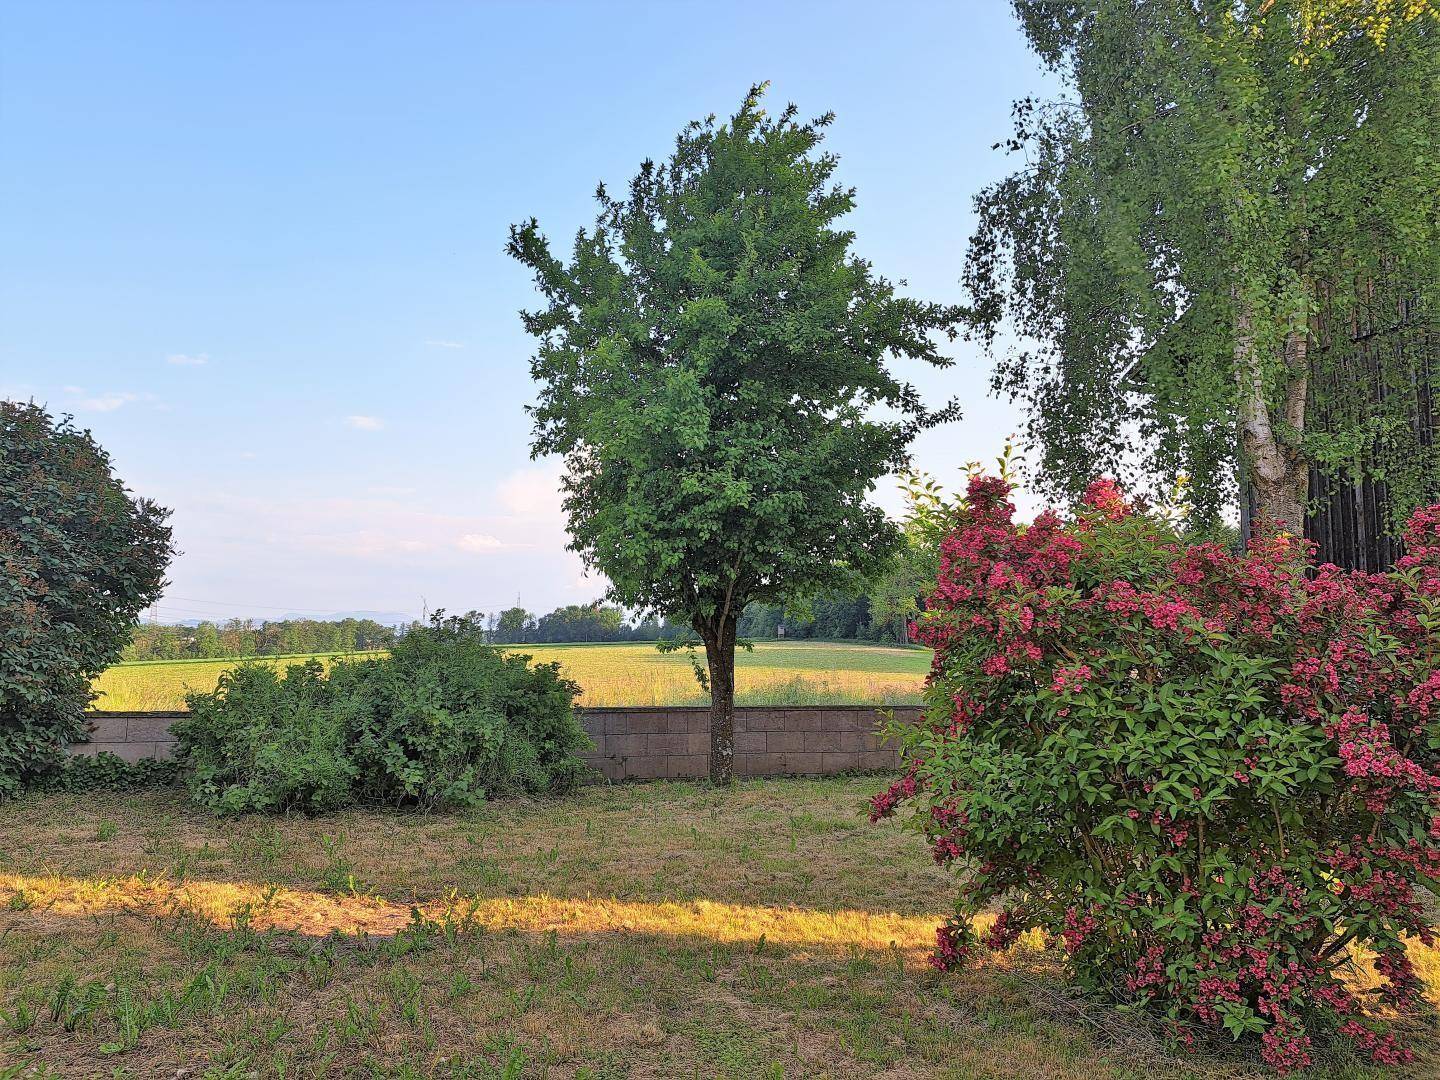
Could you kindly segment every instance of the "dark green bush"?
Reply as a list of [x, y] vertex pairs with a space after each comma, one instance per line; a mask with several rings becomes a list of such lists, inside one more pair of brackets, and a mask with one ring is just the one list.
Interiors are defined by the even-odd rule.
[[67, 758], [62, 768], [49, 774], [36, 786], [43, 790], [80, 792], [112, 790], [128, 790], [156, 786], [168, 786], [174, 784], [178, 775], [178, 764], [175, 760], [147, 758], [134, 762], [128, 762], [107, 750], [94, 755], [80, 755]]
[[529, 666], [527, 657], [504, 654], [486, 644], [477, 620], [436, 616], [430, 626], [406, 633], [387, 657], [336, 663], [327, 676], [317, 661], [290, 667], [284, 679], [266, 665], [242, 665], [226, 675], [215, 692], [189, 696], [190, 715], [174, 726], [188, 783], [196, 801], [223, 812], [298, 810], [316, 813], [352, 804], [408, 806], [468, 806], [500, 794], [553, 792], [570, 788], [585, 771], [576, 753], [588, 744], [572, 708], [579, 688], [560, 677], [557, 664]]
[[187, 695], [190, 715], [172, 725], [187, 784], [197, 802], [223, 812], [299, 810], [319, 813], [351, 804], [358, 772], [350, 756], [336, 692], [318, 660], [290, 666], [285, 678], [273, 667], [258, 663], [241, 665], [223, 674], [216, 691]]
[[48, 782], [63, 769], [65, 745], [84, 736], [84, 712], [92, 698], [91, 679], [118, 658], [139, 612], [158, 597], [172, 550], [166, 511], [149, 500], [132, 498], [111, 469], [109, 458], [90, 435], [34, 405], [0, 401], [0, 799]]

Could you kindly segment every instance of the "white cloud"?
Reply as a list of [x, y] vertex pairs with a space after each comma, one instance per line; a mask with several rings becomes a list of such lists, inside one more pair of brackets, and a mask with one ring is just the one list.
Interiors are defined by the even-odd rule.
[[465, 551], [480, 553], [502, 549], [505, 545], [493, 535], [481, 533], [469, 533], [460, 537], [456, 542], [457, 547]]
[[82, 387], [66, 386], [63, 391], [73, 399], [68, 406], [78, 412], [112, 412], [128, 404], [144, 401], [154, 401], [154, 394], [126, 391], [111, 391], [89, 394]]
[[385, 426], [383, 420], [377, 417], [362, 415], [350, 415], [344, 418], [345, 424], [353, 429], [365, 431], [379, 431]]
[[462, 349], [465, 347], [464, 343], [445, 340], [425, 340], [424, 345], [431, 347], [450, 349]]
[[498, 499], [507, 512], [517, 517], [558, 521], [564, 520], [561, 480], [563, 473], [563, 463], [557, 459], [538, 466], [516, 470], [500, 482], [497, 488]]
[[209, 362], [208, 354], [203, 353], [195, 354], [177, 354], [166, 356], [167, 363], [177, 366], [203, 366]]

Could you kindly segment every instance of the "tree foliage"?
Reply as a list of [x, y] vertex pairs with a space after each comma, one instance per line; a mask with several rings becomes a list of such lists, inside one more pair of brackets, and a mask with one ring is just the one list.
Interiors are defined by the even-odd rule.
[[138, 613], [158, 597], [172, 552], [166, 511], [148, 499], [132, 497], [112, 471], [109, 457], [87, 432], [53, 418], [39, 405], [0, 401], [0, 797], [13, 795], [59, 769], [66, 744], [83, 737], [91, 679], [119, 658]]
[[[1417, 445], [1414, 420], [1428, 394], [1425, 325], [1432, 325], [1440, 277], [1440, 112], [1435, 106], [1440, 66], [1440, 23], [1433, 3], [1347, 0], [1160, 2], [1016, 0], [1015, 8], [1033, 48], [1064, 85], [1064, 99], [1019, 101], [1009, 151], [1025, 154], [1024, 167], [982, 192], [964, 279], [975, 300], [980, 338], [998, 354], [995, 386], [1027, 402], [1044, 486], [1073, 498], [1099, 468], [1160, 487], [1188, 474], [1197, 510], [1212, 518], [1234, 490], [1236, 448], [1270, 518], [1297, 525], [1309, 465], [1382, 476], [1398, 491], [1398, 517], [1433, 491], [1440, 471], [1432, 454]], [[1356, 337], [1369, 335], [1378, 375], [1356, 374]], [[1410, 335], [1391, 333], [1406, 321], [1422, 326]]]
[[690, 623], [706, 647], [712, 693], [712, 775], [727, 781], [736, 622], [747, 603], [778, 603], [842, 584], [886, 558], [898, 543], [896, 529], [867, 498], [877, 478], [902, 464], [915, 432], [956, 414], [954, 406], [927, 412], [914, 388], [891, 374], [885, 361], [898, 356], [944, 365], [934, 337], [954, 334], [958, 309], [899, 296], [892, 285], [850, 250], [854, 236], [838, 222], [855, 205], [854, 192], [833, 182], [837, 158], [818, 149], [831, 116], [801, 123], [793, 106], [768, 117], [756, 88], [729, 122], [699, 121], [684, 128], [668, 161], [644, 163], [623, 198], [599, 187], [597, 224], [578, 233], [568, 263], [556, 257], [534, 219], [511, 230], [509, 252], [532, 271], [545, 306], [522, 317], [539, 344], [531, 368], [539, 387], [532, 452], [565, 456], [564, 492], [573, 549], [611, 581], [611, 598], [628, 606]]

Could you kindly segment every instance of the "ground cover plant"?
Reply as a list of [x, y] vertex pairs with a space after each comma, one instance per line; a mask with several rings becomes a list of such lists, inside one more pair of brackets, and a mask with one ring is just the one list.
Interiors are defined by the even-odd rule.
[[[1056, 1080], [1253, 1077], [1253, 1062], [1208, 1045], [1203, 1055], [1175, 1059], [1147, 1025], [1088, 1005], [1068, 991], [1058, 954], [1032, 937], [958, 975], [934, 973], [925, 961], [954, 885], [941, 868], [914, 857], [911, 833], [867, 824], [863, 810], [873, 777], [745, 782], [725, 794], [691, 782], [592, 787], [558, 800], [505, 799], [447, 815], [349, 809], [323, 818], [196, 815], [180, 792], [32, 795], [0, 827], [0, 1067], [57, 1076], [319, 1076], [539, 1078], [911, 1078], [1040, 1077]], [[1316, 1071], [1333, 1080], [1360, 1080], [1380, 1073], [1342, 1053]], [[1435, 972], [1440, 955], [1417, 948], [1416, 965]], [[1369, 968], [1356, 973], [1357, 985], [1377, 984]]]
[[[918, 704], [924, 677], [930, 666], [930, 650], [806, 641], [793, 643], [757, 642], [753, 651], [736, 654], [736, 699], [738, 704]], [[532, 657], [533, 663], [559, 663], [563, 676], [581, 685], [580, 706], [657, 705], [702, 705], [710, 700], [697, 683], [687, 656], [661, 653], [650, 643], [507, 645], [506, 650]], [[93, 707], [108, 711], [179, 710], [185, 708], [185, 693], [214, 691], [222, 674], [238, 665], [232, 660], [147, 661], [112, 665], [94, 681], [100, 695]], [[327, 667], [340, 657], [334, 655], [262, 658], [282, 671], [287, 665], [314, 658]]]
[[507, 655], [485, 643], [483, 629], [474, 619], [436, 616], [429, 626], [413, 628], [383, 657], [337, 662], [327, 672], [316, 662], [290, 666], [284, 678], [269, 664], [243, 665], [223, 675], [216, 691], [188, 696], [189, 713], [173, 724], [180, 767], [193, 796], [203, 805], [224, 812], [301, 810], [320, 813], [355, 803], [371, 805], [467, 806], [507, 792], [536, 794], [568, 790], [584, 775], [578, 752], [590, 744], [572, 708], [578, 687], [562, 678], [554, 665], [531, 665], [523, 655]]
[[[1440, 870], [1440, 507], [1419, 511], [1407, 531], [1408, 555], [1393, 574], [1369, 575], [1308, 566], [1304, 543], [1290, 536], [1254, 540], [1244, 556], [1214, 544], [1186, 545], [1175, 527], [1157, 515], [1137, 512], [1108, 480], [1095, 483], [1073, 521], [1046, 512], [1028, 527], [1015, 525], [1006, 481], [977, 475], [942, 549], [939, 579], [916, 633], [937, 649], [923, 722], [898, 728], [909, 764], [907, 774], [873, 803], [878, 817], [911, 800], [937, 861], [969, 870], [955, 917], [940, 927], [934, 963], [948, 970], [1039, 928], [1061, 945], [1078, 980], [1167, 1018], [1181, 1042], [1206, 1029], [1258, 1039], [1265, 1062], [1284, 1071], [1311, 1064], [1315, 1042], [1336, 1033], [1383, 1065], [1407, 1062], [1412, 1052], [1396, 1034], [1413, 1014], [1434, 1023], [1412, 953], [1433, 940], [1424, 898]], [[1360, 952], [1372, 954], [1382, 979], [1372, 993], [1356, 994], [1343, 977]], [[983, 933], [969, 919], [997, 903], [1003, 910]]]

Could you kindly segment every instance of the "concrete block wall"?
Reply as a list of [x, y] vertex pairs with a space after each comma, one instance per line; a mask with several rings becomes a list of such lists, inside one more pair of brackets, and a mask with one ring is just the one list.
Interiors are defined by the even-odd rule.
[[[898, 751], [881, 743], [876, 733], [881, 707], [818, 705], [783, 707], [738, 707], [735, 712], [734, 769], [736, 776], [824, 775], [859, 770], [883, 770], [899, 768]], [[710, 739], [708, 706], [589, 708], [580, 717], [597, 748], [586, 760], [607, 779], [694, 778], [708, 775]], [[884, 707], [898, 716], [919, 717], [919, 706]]]
[[176, 740], [170, 731], [171, 724], [178, 718], [185, 716], [185, 712], [172, 711], [166, 712], [125, 713], [121, 712], [90, 713], [87, 718], [90, 725], [89, 741], [73, 744], [69, 749], [71, 754], [92, 755], [109, 751], [130, 763], [146, 758], [168, 758], [172, 755]]
[[[897, 769], [900, 761], [896, 749], [882, 745], [876, 733], [882, 706], [815, 706], [736, 708], [734, 773], [739, 776], [825, 775], [849, 771]], [[607, 780], [697, 778], [708, 775], [710, 738], [708, 706], [594, 708], [581, 710], [580, 720], [597, 747], [584, 759]], [[184, 712], [91, 713], [90, 741], [71, 745], [71, 754], [94, 754], [107, 750], [128, 761], [172, 756], [175, 742], [169, 725]], [[883, 707], [898, 717], [917, 718], [919, 706]]]

